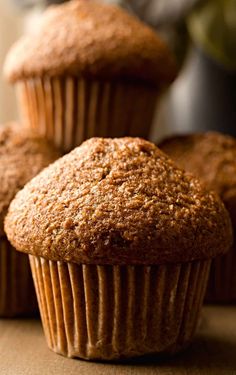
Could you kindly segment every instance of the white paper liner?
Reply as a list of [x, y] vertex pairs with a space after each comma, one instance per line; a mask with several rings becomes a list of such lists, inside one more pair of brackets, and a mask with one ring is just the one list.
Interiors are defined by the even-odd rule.
[[6, 237], [1, 237], [0, 240], [0, 317], [11, 317], [32, 315], [38, 312], [37, 303], [28, 257], [27, 255], [17, 252], [10, 244]]
[[41, 135], [54, 142], [62, 151], [67, 152], [79, 145], [85, 140], [94, 136], [103, 137], [112, 137], [137, 136], [145, 138], [149, 135], [156, 104], [157, 94], [157, 90], [147, 86], [126, 83], [91, 81], [80, 78], [66, 77], [64, 78], [36, 78], [20, 81], [16, 84], [22, 121], [28, 126]]
[[95, 359], [110, 360], [133, 357], [153, 353], [168, 353], [177, 351], [186, 346], [191, 340], [196, 328], [210, 268], [210, 261], [199, 261], [179, 265], [145, 266], [109, 266], [79, 265], [71, 263], [48, 261], [42, 258], [30, 256], [30, 261], [39, 304], [44, 330], [49, 348], [60, 354], [70, 357], [78, 357], [86, 359]]

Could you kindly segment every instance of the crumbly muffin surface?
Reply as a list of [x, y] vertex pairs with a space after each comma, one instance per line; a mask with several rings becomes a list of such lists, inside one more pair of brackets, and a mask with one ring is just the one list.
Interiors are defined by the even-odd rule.
[[40, 171], [50, 163], [60, 156], [58, 152], [54, 149], [45, 141], [37, 137], [27, 130], [15, 123], [9, 123], [4, 125], [0, 125], [0, 235], [4, 235], [3, 227], [3, 223], [9, 204], [19, 190], [32, 178]]
[[193, 174], [199, 178], [209, 190], [213, 190], [217, 192], [225, 204], [230, 213], [235, 229], [236, 227], [236, 138], [216, 132], [208, 132], [202, 133], [172, 137], [163, 141], [160, 145], [160, 148], [169, 155], [178, 166]]
[[8, 55], [5, 66], [5, 76], [12, 81], [40, 75], [55, 76], [65, 74], [102, 79], [119, 79], [141, 81], [146, 82], [158, 87], [164, 83], [172, 81], [175, 76], [176, 69], [174, 61], [165, 43], [161, 41], [154, 31], [134, 17], [128, 14], [117, 6], [104, 4], [95, 1], [73, 0], [61, 5], [53, 6], [46, 10], [36, 31], [20, 39], [13, 47]]
[[225, 252], [231, 243], [232, 237], [230, 221], [227, 213], [219, 198], [213, 193], [207, 192], [197, 180], [176, 167], [169, 158], [150, 142], [137, 138], [108, 139], [92, 138], [47, 168], [29, 183], [17, 195], [10, 207], [5, 223], [8, 238], [18, 250], [49, 259], [80, 263], [105, 264], [158, 264], [166, 262], [182, 262], [213, 257], [217, 254]]

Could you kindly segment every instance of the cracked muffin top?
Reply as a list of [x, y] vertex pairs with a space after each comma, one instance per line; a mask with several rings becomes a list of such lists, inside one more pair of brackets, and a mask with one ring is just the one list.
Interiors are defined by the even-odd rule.
[[90, 264], [159, 264], [168, 262], [175, 263], [210, 258], [227, 251], [232, 242], [232, 234], [229, 216], [222, 202], [215, 193], [206, 191], [199, 181], [176, 167], [170, 159], [153, 144], [142, 139], [125, 137], [114, 139], [92, 138], [48, 167], [24, 187], [17, 195], [11, 205], [5, 221], [5, 229], [10, 242], [20, 251], [25, 252], [51, 260]]
[[159, 87], [172, 81], [176, 74], [176, 68], [173, 57], [165, 43], [156, 34], [153, 30], [117, 6], [89, 0], [73, 0], [60, 5], [55, 5], [48, 8], [43, 15], [37, 29], [29, 35], [23, 36], [12, 48], [7, 57], [5, 65], [5, 76], [12, 82], [25, 78], [36, 76], [56, 76], [65, 74], [102, 79], [122, 79], [130, 81], [145, 82]]
[[216, 132], [206, 132], [172, 137], [165, 140], [158, 146], [169, 155], [178, 166], [193, 174], [201, 180], [208, 189], [216, 191], [222, 199], [230, 213], [234, 228], [236, 228], [236, 138]]
[[55, 149], [44, 140], [36, 136], [21, 126], [16, 123], [8, 123], [0, 126], [0, 236], [4, 235], [3, 223], [9, 204], [19, 190], [32, 178], [45, 167], [57, 159], [60, 155]]

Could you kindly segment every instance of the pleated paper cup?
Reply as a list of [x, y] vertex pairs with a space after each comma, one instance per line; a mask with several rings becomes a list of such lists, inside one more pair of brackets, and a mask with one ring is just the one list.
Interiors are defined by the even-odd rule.
[[33, 315], [38, 312], [37, 303], [28, 257], [27, 255], [17, 252], [11, 245], [6, 237], [1, 237], [0, 240], [0, 317], [7, 317], [26, 316]]
[[197, 261], [190, 263], [174, 265], [148, 266], [108, 266], [80, 265], [69, 263], [50, 261], [30, 255], [30, 260], [44, 331], [49, 348], [58, 353], [70, 357], [78, 357], [86, 359], [113, 360], [138, 356], [155, 353], [172, 353], [185, 347], [191, 340], [195, 332], [204, 295], [211, 261]]
[[17, 90], [22, 121], [36, 132], [45, 137], [51, 141], [64, 152], [67, 152], [79, 145], [85, 140], [94, 136], [103, 137], [112, 137], [137, 136], [147, 138], [149, 134], [156, 103], [157, 94], [157, 90], [149, 86], [127, 83], [92, 81], [80, 78], [68, 77], [60, 78], [34, 78], [17, 82]]
[[226, 255], [219, 257], [215, 258], [212, 262], [207, 290], [205, 301], [208, 303], [220, 303], [225, 304], [236, 303], [236, 245], [235, 242], [232, 248]]

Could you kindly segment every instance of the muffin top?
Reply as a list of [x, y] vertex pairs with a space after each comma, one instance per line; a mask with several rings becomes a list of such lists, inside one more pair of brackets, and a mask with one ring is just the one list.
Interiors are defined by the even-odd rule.
[[168, 262], [174, 263], [209, 258], [226, 251], [231, 243], [232, 237], [230, 220], [222, 202], [214, 192], [206, 192], [200, 182], [176, 167], [169, 158], [150, 142], [137, 138], [128, 138], [110, 139], [94, 138], [87, 141], [77, 148], [48, 167], [24, 187], [17, 195], [11, 204], [5, 222], [5, 229], [10, 242], [20, 251], [25, 252], [51, 260], [90, 264], [158, 264]]
[[8, 54], [5, 65], [5, 75], [11, 82], [24, 78], [35, 76], [54, 76], [63, 75], [81, 76], [89, 78], [106, 79], [122, 79], [130, 81], [142, 81], [158, 87], [173, 80], [176, 69], [172, 56], [164, 42], [160, 40], [154, 31], [134, 17], [130, 15], [117, 6], [104, 4], [90, 0], [73, 0], [60, 5], [55, 5], [48, 8], [43, 15], [36, 30], [27, 36], [22, 37], [13, 47]]
[[216, 132], [208, 132], [204, 133], [185, 135], [172, 137], [165, 140], [158, 146], [171, 157], [178, 166], [195, 175], [203, 182], [208, 189], [216, 191], [222, 199], [230, 213], [234, 228], [236, 228], [236, 139], [232, 137]]
[[42, 169], [59, 157], [59, 153], [44, 140], [37, 137], [27, 130], [15, 123], [9, 123], [4, 125], [0, 125], [0, 236], [4, 235], [3, 227], [3, 223], [9, 204], [17, 192], [33, 177]]

